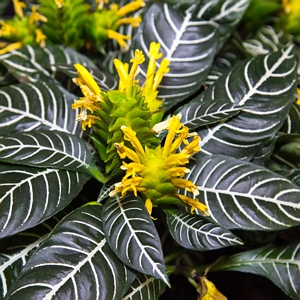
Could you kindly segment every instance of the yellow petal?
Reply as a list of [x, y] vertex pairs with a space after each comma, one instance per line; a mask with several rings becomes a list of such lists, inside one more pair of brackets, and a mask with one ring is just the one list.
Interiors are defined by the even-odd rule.
[[192, 214], [194, 210], [197, 209], [205, 216], [209, 216], [210, 214], [206, 205], [203, 204], [196, 199], [193, 199], [184, 195], [178, 194], [177, 195], [181, 200], [183, 203], [188, 204], [191, 208], [191, 212]]
[[122, 17], [123, 16], [131, 12], [133, 12], [146, 5], [143, 1], [144, 0], [136, 0], [132, 2], [125, 5], [116, 12], [117, 15]]
[[145, 153], [143, 148], [140, 142], [137, 138], [136, 136], [136, 132], [132, 130], [130, 126], [122, 126], [121, 129], [123, 131], [124, 135], [124, 139], [130, 141], [130, 142], [135, 149], [137, 153], [141, 155], [143, 157], [145, 157]]
[[79, 77], [81, 81], [85, 83], [94, 94], [98, 95], [101, 93], [101, 89], [100, 88], [92, 76], [86, 68], [80, 64], [74, 64], [75, 67], [77, 71]]

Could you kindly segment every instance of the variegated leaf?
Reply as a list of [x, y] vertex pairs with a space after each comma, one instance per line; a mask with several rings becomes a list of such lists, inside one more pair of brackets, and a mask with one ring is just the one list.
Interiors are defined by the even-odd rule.
[[299, 105], [295, 104], [294, 103], [291, 108], [283, 125], [280, 129], [279, 132], [282, 133], [293, 134], [300, 133], [300, 109]]
[[216, 22], [219, 26], [219, 32], [218, 49], [221, 49], [226, 41], [239, 23], [250, 3], [250, 0], [213, 0], [215, 1], [208, 0], [204, 0], [199, 7], [199, 11], [196, 14], [197, 18], [201, 19], [210, 20]]
[[42, 48], [37, 45], [33, 46], [28, 45], [16, 50], [12, 51], [2, 55], [0, 55], [0, 63], [4, 65], [9, 71], [13, 75], [21, 82], [51, 81], [55, 81], [56, 64], [72, 64], [79, 63], [91, 67], [95, 67], [94, 63], [83, 55], [70, 48], [59, 45], [47, 45], [46, 47]]
[[281, 246], [275, 245], [270, 245], [257, 249], [248, 251], [234, 255], [215, 265], [211, 270], [226, 271], [235, 271], [251, 273], [263, 276], [269, 279], [289, 296], [293, 299], [300, 299], [300, 282], [299, 278], [300, 272], [300, 241]]
[[40, 223], [64, 208], [78, 194], [89, 177], [82, 173], [74, 172], [65, 170], [34, 168], [1, 163], [0, 168], [0, 238], [23, 231]]
[[241, 245], [244, 243], [230, 231], [217, 225], [202, 219], [200, 216], [176, 209], [171, 210], [164, 210], [167, 215], [167, 223], [171, 234], [177, 243], [183, 247], [191, 250], [204, 251], [212, 250], [236, 245]]
[[2, 239], [0, 243], [0, 299], [3, 299], [10, 287], [14, 282], [19, 275], [22, 269], [28, 260], [35, 252], [41, 243], [45, 240], [49, 233], [66, 214], [66, 212], [64, 211], [55, 215], [46, 221], [32, 228], [27, 231], [16, 234], [13, 238], [9, 237]]
[[63, 219], [55, 228], [33, 256], [29, 260], [24, 267], [20, 275], [9, 291], [5, 299], [10, 300], [23, 298], [32, 299], [99, 299], [103, 300], [120, 299], [123, 294], [127, 291], [135, 276], [122, 262], [120, 262], [108, 246], [102, 229], [101, 210], [100, 205], [94, 204], [90, 204], [76, 210]]
[[12, 134], [6, 137], [0, 137], [0, 161], [37, 167], [49, 167], [81, 172], [85, 173], [91, 176], [100, 177], [104, 177], [103, 176], [97, 167], [91, 151], [87, 143], [79, 137], [65, 132], [41, 130], [38, 130]]
[[47, 236], [46, 234], [38, 239], [34, 242], [23, 247], [23, 249], [15, 252], [11, 254], [0, 253], [0, 298], [3, 299], [9, 289], [19, 274], [22, 268], [26, 263], [29, 258], [36, 250], [39, 246], [45, 239]]
[[222, 121], [227, 119], [237, 114], [241, 111], [242, 107], [239, 106], [227, 101], [228, 102], [224, 101], [223, 102], [221, 98], [219, 102], [219, 100], [203, 102], [199, 103], [198, 101], [193, 101], [189, 103], [182, 108], [181, 108], [176, 112], [182, 114], [181, 122], [186, 126], [187, 126], [191, 129], [193, 129], [206, 125]]
[[185, 177], [195, 183], [198, 188], [200, 193], [197, 199], [202, 199], [207, 206], [211, 214], [208, 219], [228, 229], [265, 230], [279, 230], [300, 225], [300, 188], [292, 183], [287, 179], [273, 172], [266, 168], [225, 156], [213, 155], [211, 156], [203, 156], [197, 160], [197, 164], [194, 163], [190, 165], [191, 172]]
[[164, 263], [160, 240], [154, 225], [141, 199], [132, 195], [128, 195], [121, 199], [118, 196], [109, 198], [105, 203], [102, 211], [103, 227], [107, 241], [111, 248], [121, 261], [130, 267], [144, 274], [149, 275], [162, 280], [169, 286], [169, 283]]
[[293, 37], [285, 32], [283, 29], [277, 29], [274, 27], [269, 25], [265, 25], [260, 27], [256, 33], [253, 38], [245, 40], [243, 43], [244, 49], [245, 47], [246, 52], [253, 56], [263, 54], [267, 54], [273, 51], [277, 51], [283, 48], [287, 48], [293, 44]]
[[36, 82], [38, 83], [28, 83], [18, 84], [0, 88], [0, 125], [1, 135], [7, 135], [17, 132], [43, 129], [69, 132], [78, 135], [82, 135], [82, 130], [80, 124], [75, 121], [76, 117], [76, 112], [71, 108], [72, 104], [77, 97], [71, 94], [65, 90], [52, 83]]
[[135, 280], [130, 287], [129, 291], [126, 292], [126, 294], [121, 300], [158, 300], [160, 295], [164, 292], [165, 288], [165, 284], [162, 281], [144, 274], [138, 273]]
[[207, 89], [203, 93], [198, 99], [199, 103], [216, 99], [221, 99], [228, 100], [239, 105], [243, 106], [243, 110], [237, 115], [227, 121], [207, 126], [207, 128], [201, 128], [198, 132], [201, 138], [201, 152], [205, 154], [222, 154], [245, 160], [251, 160], [263, 146], [269, 144], [277, 132], [284, 122], [287, 115], [294, 100], [294, 94], [296, 85], [297, 69], [297, 63], [292, 47], [263, 56], [258, 56], [233, 69], [228, 75], [220, 77], [218, 81]]
[[[174, 105], [199, 90], [207, 75], [214, 59], [218, 37], [218, 27], [214, 22], [201, 20], [193, 20], [190, 11], [183, 15], [166, 4], [153, 4], [143, 18], [143, 23], [134, 37], [133, 42], [133, 49], [142, 49], [146, 57], [149, 53], [149, 46], [152, 41], [157, 42], [161, 44], [161, 51], [164, 57], [170, 61], [170, 72], [165, 74], [159, 87], [159, 92], [158, 97], [165, 99], [165, 104], [170, 107]], [[146, 58], [146, 63], [141, 66], [140, 80], [145, 81], [148, 58]]]

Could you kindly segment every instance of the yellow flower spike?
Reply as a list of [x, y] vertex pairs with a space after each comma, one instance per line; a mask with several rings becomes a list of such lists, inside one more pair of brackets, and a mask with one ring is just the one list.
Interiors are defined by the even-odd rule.
[[154, 218], [151, 216], [152, 214], [153, 205], [150, 199], [146, 199], [145, 204], [145, 206], [151, 218], [151, 219], [156, 220], [158, 219], [156, 218]]
[[128, 45], [125, 41], [126, 40], [130, 40], [131, 38], [130, 36], [121, 34], [114, 30], [108, 29], [107, 32], [107, 36], [109, 39], [113, 39], [117, 41], [117, 43], [121, 46], [119, 47], [126, 49], [124, 50], [128, 50], [129, 46]]
[[171, 150], [171, 145], [175, 136], [176, 132], [178, 131], [181, 126], [180, 120], [182, 115], [180, 113], [179, 115], [171, 117], [171, 119], [169, 123], [169, 131], [166, 137], [165, 143], [163, 149], [162, 156], [166, 158], [170, 154]]
[[153, 88], [155, 91], [158, 87], [158, 86], [162, 80], [162, 79], [164, 75], [165, 74], [169, 72], [169, 68], [168, 67], [170, 63], [170, 61], [168, 59], [164, 58], [161, 63], [160, 66], [155, 75], [153, 83]]
[[179, 178], [172, 178], [171, 181], [174, 185], [176, 187], [180, 189], [181, 189], [185, 188], [188, 192], [192, 192], [195, 196], [199, 195], [199, 192], [197, 186], [196, 186], [190, 181], [185, 179]]
[[137, 138], [136, 136], [136, 132], [132, 130], [130, 126], [126, 127], [127, 126], [122, 126], [121, 129], [124, 134], [124, 139], [130, 141], [130, 142], [135, 149], [137, 154], [143, 157], [145, 157], [145, 153], [143, 148], [140, 142]]
[[182, 202], [183, 202], [191, 207], [191, 213], [193, 213], [195, 209], [197, 209], [205, 216], [209, 216], [210, 214], [206, 205], [203, 204], [196, 199], [193, 199], [189, 197], [180, 194], [178, 195]]
[[156, 62], [162, 55], [162, 53], [159, 53], [160, 48], [160, 44], [158, 43], [153, 42], [150, 44], [149, 51], [149, 61], [146, 75], [145, 90], [153, 90], [154, 92], [153, 86], [154, 76], [156, 68]]
[[142, 164], [133, 162], [128, 164], [124, 162], [122, 162], [124, 164], [121, 167], [121, 169], [126, 170], [126, 174], [124, 178], [128, 178], [130, 176], [135, 177], [137, 173], [143, 172], [142, 171], [146, 168]]
[[17, 43], [12, 43], [7, 46], [4, 48], [0, 50], [0, 55], [4, 54], [11, 51], [19, 49], [23, 46], [22, 42], [15, 42]]
[[195, 148], [193, 141], [188, 153], [176, 152], [181, 145], [179, 142], [189, 144], [188, 138], [192, 136], [195, 141], [195, 133], [190, 134], [180, 121], [181, 115], [171, 117], [167, 122], [163, 121], [160, 128], [169, 129], [164, 147], [160, 145], [154, 149], [147, 147], [143, 148], [135, 133], [130, 126], [122, 126], [121, 129], [124, 134], [124, 140], [129, 141], [134, 150], [124, 146], [124, 142], [115, 144], [119, 155], [121, 159], [128, 158], [134, 162], [128, 163], [123, 162], [122, 169], [127, 172], [120, 183], [116, 184], [115, 189], [110, 195], [114, 195], [121, 193], [122, 198], [130, 191], [137, 195], [139, 191], [143, 199], [150, 199], [144, 203], [149, 212], [152, 204], [156, 205], [164, 204], [175, 204], [190, 205], [192, 213], [197, 208], [204, 214], [208, 214], [206, 206], [194, 199], [184, 195], [178, 194], [178, 190], [183, 189], [187, 192], [192, 192], [195, 196], [199, 194], [197, 186], [192, 182], [183, 178], [190, 170], [183, 166], [189, 163], [189, 157]]
[[64, 0], [55, 0], [56, 7], [57, 6], [60, 10], [64, 5]]
[[135, 50], [134, 58], [129, 61], [133, 63], [132, 64], [129, 75], [129, 78], [128, 78], [130, 82], [133, 82], [135, 77], [138, 73], [138, 69], [139, 65], [145, 61], [145, 56], [144, 58], [143, 52], [137, 49], [138, 50]]
[[296, 104], [300, 106], [300, 88], [298, 88], [296, 89], [297, 93], [297, 97]]
[[1, 26], [0, 35], [2, 37], [6, 37], [17, 33], [17, 29], [10, 25], [6, 23], [1, 20], [0, 19], [0, 23], [2, 27]]
[[47, 22], [47, 18], [38, 13], [36, 9], [36, 5], [32, 6], [32, 10], [29, 20], [29, 24], [31, 24], [31, 25], [36, 23], [40, 21], [45, 22]]
[[36, 37], [36, 41], [39, 45], [39, 46], [43, 48], [43, 46], [44, 48], [46, 44], [45, 41], [47, 38], [47, 36], [43, 34], [41, 30], [40, 29], [36, 29], [35, 31]]
[[141, 163], [140, 159], [137, 154], [136, 152], [129, 148], [125, 146], [123, 142], [119, 143], [115, 143], [114, 145], [116, 148], [119, 155], [121, 159], [125, 159], [127, 157], [131, 160], [135, 162], [136, 163]]
[[101, 90], [100, 88], [92, 76], [86, 68], [80, 64], [74, 64], [75, 69], [76, 68], [79, 77], [79, 81], [77, 77], [75, 80], [74, 80], [76, 84], [81, 85], [85, 85], [95, 94], [100, 96]]
[[92, 115], [86, 115], [86, 116], [85, 120], [81, 119], [80, 114], [79, 116], [76, 120], [76, 121], [80, 121], [83, 130], [86, 130], [86, 126], [88, 126], [90, 128], [95, 124], [97, 120], [100, 120], [100, 118], [96, 116]]
[[13, 0], [13, 4], [15, 13], [21, 18], [25, 17], [24, 16], [23, 12], [23, 8], [27, 7], [25, 6], [27, 5], [23, 2], [18, 1], [20, 0]]
[[122, 17], [131, 12], [133, 12], [146, 5], [143, 1], [144, 0], [136, 0], [132, 2], [125, 5], [117, 11], [116, 12], [117, 15], [121, 17]]
[[139, 17], [131, 17], [119, 19], [115, 24], [116, 26], [127, 25], [131, 25], [133, 27], [137, 27], [141, 24], [142, 20], [141, 16], [137, 16]]
[[119, 84], [119, 90], [122, 91], [125, 87], [128, 81], [129, 74], [128, 73], [129, 66], [127, 63], [123, 64], [119, 59], [114, 59], [113, 61], [116, 69], [118, 73], [119, 79], [120, 77]]

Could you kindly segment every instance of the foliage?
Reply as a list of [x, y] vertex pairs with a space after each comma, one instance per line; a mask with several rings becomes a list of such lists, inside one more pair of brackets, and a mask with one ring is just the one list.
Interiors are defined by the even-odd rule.
[[[199, 299], [225, 298], [208, 279], [210, 272], [225, 271], [247, 272], [266, 277], [292, 299], [300, 299], [299, 271], [300, 253], [299, 227], [300, 223], [300, 112], [297, 88], [300, 84], [298, 32], [294, 31], [299, 22], [296, 16], [297, 6], [293, 1], [263, 1], [170, 1], [160, 3], [136, 1], [113, 4], [102, 1], [41, 0], [37, 2], [27, 1], [27, 11], [18, 0], [13, 2], [17, 14], [2, 21], [1, 35], [5, 43], [0, 56], [0, 292], [0, 299], [158, 299], [171, 284], [170, 275], [179, 274], [186, 276], [194, 287]], [[228, 254], [214, 262], [207, 253]], [[46, 38], [36, 42], [36, 29], [41, 29]], [[253, 31], [256, 21], [253, 17], [260, 11], [260, 27]], [[38, 10], [39, 18], [31, 22], [33, 16]], [[188, 264], [181, 263], [181, 257], [187, 258]]]

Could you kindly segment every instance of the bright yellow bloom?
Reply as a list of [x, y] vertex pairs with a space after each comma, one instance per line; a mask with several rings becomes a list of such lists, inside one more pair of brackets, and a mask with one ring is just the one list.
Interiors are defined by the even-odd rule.
[[15, 42], [17, 43], [12, 43], [5, 47], [6, 48], [0, 49], [0, 55], [1, 55], [14, 50], [20, 49], [23, 45], [21, 42]]
[[64, 0], [55, 0], [55, 3], [59, 9], [63, 7], [64, 3]]
[[109, 39], [113, 39], [117, 41], [117, 42], [120, 46], [121, 47], [127, 50], [128, 50], [129, 46], [128, 45], [125, 41], [130, 39], [130, 36], [124, 35], [119, 33], [114, 30], [110, 29], [107, 30], [107, 35]]
[[8, 37], [8, 36], [16, 34], [17, 31], [18, 30], [9, 24], [4, 22], [5, 21], [0, 20], [1, 28], [0, 33], [0, 37]]
[[297, 88], [297, 97], [296, 104], [300, 106], [300, 88]]
[[142, 20], [141, 16], [137, 16], [139, 17], [131, 17], [119, 19], [115, 24], [116, 26], [125, 25], [132, 25], [133, 27], [137, 27], [141, 24]]
[[146, 5], [143, 1], [144, 0], [136, 0], [132, 2], [125, 5], [121, 8], [116, 11], [116, 15], [122, 17], [131, 12], [133, 12]]
[[29, 24], [31, 24], [31, 25], [36, 23], [40, 21], [45, 22], [47, 22], [47, 18], [43, 16], [37, 12], [36, 7], [34, 4], [32, 7], [32, 11], [30, 16], [29, 19]]
[[[154, 112], [158, 110], [162, 103], [161, 100], [156, 99], [158, 93], [157, 89], [163, 77], [169, 70], [168, 66], [170, 61], [164, 58], [156, 71], [157, 60], [162, 57], [162, 53], [159, 53], [160, 45], [161, 44], [153, 42], [150, 44], [149, 55], [149, 61], [146, 75], [146, 79], [144, 85], [140, 87], [142, 95], [145, 97], [145, 101], [148, 105], [150, 111]], [[119, 59], [114, 59], [114, 63], [118, 73], [120, 79], [119, 84], [119, 90], [121, 91], [129, 89], [133, 85], [135, 85], [139, 82], [135, 79], [139, 72], [139, 65], [143, 63], [145, 60], [143, 53], [139, 50], [136, 50], [133, 59], [131, 59], [132, 66], [129, 73], [129, 65], [126, 63], [122, 63]]]
[[36, 37], [36, 43], [38, 43], [40, 47], [43, 47], [41, 48], [45, 47], [46, 44], [45, 41], [47, 38], [47, 36], [43, 34], [43, 33], [40, 29], [36, 29], [35, 31]]
[[[166, 203], [186, 204], [190, 206], [192, 212], [196, 209], [200, 210], [204, 215], [208, 215], [207, 207], [196, 199], [191, 198], [177, 193], [177, 190], [183, 189], [191, 193], [196, 197], [199, 193], [197, 188], [191, 181], [181, 178], [190, 170], [183, 166], [189, 162], [189, 157], [200, 150], [199, 146], [195, 147], [195, 141], [199, 144], [200, 139], [198, 135], [188, 133], [188, 129], [180, 122], [181, 115], [171, 117], [168, 121], [162, 122], [162, 128], [168, 128], [168, 133], [163, 147], [159, 146], [153, 149], [147, 147], [143, 148], [134, 131], [128, 126], [121, 126], [123, 132], [125, 141], [129, 141], [134, 150], [127, 147], [122, 143], [115, 143], [118, 153], [122, 159], [128, 158], [133, 162], [127, 163], [123, 163], [122, 169], [127, 171], [121, 182], [117, 183], [114, 191], [110, 193], [110, 197], [120, 193], [122, 198], [131, 190], [136, 196], [139, 191], [145, 200], [145, 204], [148, 211], [152, 211], [152, 204], [155, 205]], [[178, 153], [178, 148], [182, 146], [182, 142], [186, 146]], [[194, 139], [190, 142], [186, 139], [191, 137]]]
[[13, 0], [14, 12], [15, 10], [16, 15], [17, 15], [21, 18], [25, 17], [24, 16], [23, 12], [23, 8], [27, 7], [25, 6], [27, 5], [23, 2], [18, 1], [20, 0]]
[[80, 112], [76, 120], [77, 121], [81, 122], [82, 128], [84, 131], [86, 128], [86, 126], [90, 127], [97, 122], [95, 121], [101, 119], [96, 116], [87, 114], [87, 110], [93, 113], [96, 110], [100, 108], [100, 104], [103, 100], [104, 102], [101, 92], [100, 88], [92, 76], [87, 69], [83, 66], [79, 64], [74, 64], [76, 69], [79, 77], [74, 79], [73, 78], [73, 82], [79, 86], [84, 96], [79, 99], [74, 103], [72, 105], [72, 109], [80, 109]]

